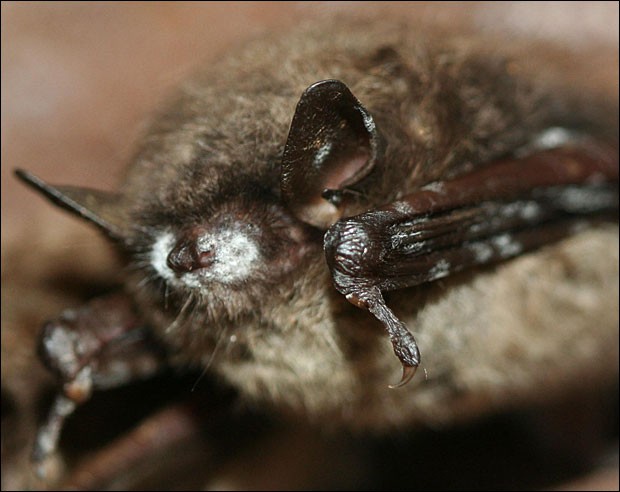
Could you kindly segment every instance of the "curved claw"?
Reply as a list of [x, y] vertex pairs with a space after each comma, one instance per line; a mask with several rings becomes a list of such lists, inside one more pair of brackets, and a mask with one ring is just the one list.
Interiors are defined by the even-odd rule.
[[403, 372], [402, 377], [400, 382], [395, 385], [389, 385], [389, 388], [392, 389], [399, 388], [404, 386], [411, 381], [415, 374], [418, 366], [403, 365]]

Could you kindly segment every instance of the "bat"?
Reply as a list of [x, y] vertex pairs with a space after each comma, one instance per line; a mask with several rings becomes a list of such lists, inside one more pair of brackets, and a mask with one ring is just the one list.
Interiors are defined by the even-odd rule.
[[[329, 416], [357, 427], [383, 428], [412, 422], [455, 420], [542, 390], [549, 381], [570, 379], [582, 368], [609, 375], [617, 363], [617, 292], [618, 120], [617, 104], [578, 90], [533, 46], [497, 47], [486, 38], [355, 22], [347, 25], [310, 27], [256, 41], [196, 74], [158, 114], [141, 142], [117, 192], [52, 185], [21, 169], [16, 176], [58, 205], [97, 226], [126, 258], [125, 289], [63, 313], [43, 326], [39, 346], [42, 359], [63, 386], [36, 440], [35, 461], [41, 464], [55, 451], [64, 420], [95, 391], [153, 375], [164, 366], [209, 368], [252, 400], [269, 401], [314, 416]], [[403, 370], [398, 390], [386, 388], [397, 370]], [[588, 301], [574, 304], [574, 296], [585, 291]], [[428, 377], [411, 379], [422, 364]]]

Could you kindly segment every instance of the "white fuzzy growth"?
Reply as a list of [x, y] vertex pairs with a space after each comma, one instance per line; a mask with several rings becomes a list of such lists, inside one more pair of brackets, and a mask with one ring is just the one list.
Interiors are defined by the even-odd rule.
[[164, 232], [159, 235], [153, 244], [150, 256], [150, 262], [152, 266], [161, 278], [168, 281], [173, 281], [177, 279], [173, 271], [167, 266], [167, 258], [175, 243], [175, 239], [173, 234], [169, 232]]
[[437, 262], [429, 271], [429, 280], [434, 280], [448, 276], [450, 272], [450, 263], [443, 259]]
[[432, 182], [422, 187], [421, 190], [426, 191], [431, 191], [437, 193], [444, 193], [445, 191], [444, 184], [441, 182]]
[[414, 213], [414, 210], [412, 206], [408, 203], [404, 201], [397, 201], [392, 204], [392, 206], [397, 212], [405, 214], [410, 214]]
[[[46, 454], [51, 452], [56, 448], [62, 426], [57, 424], [58, 420], [54, 422], [49, 422], [41, 428], [37, 437], [37, 446]], [[65, 396], [61, 394], [55, 400], [52, 413], [59, 416], [66, 417], [72, 413], [76, 407], [76, 403], [75, 403]]]
[[483, 242], [476, 242], [467, 246], [473, 252], [476, 262], [480, 263], [484, 263], [491, 259], [493, 255], [493, 248], [487, 244]]
[[506, 258], [514, 256], [520, 253], [523, 249], [522, 245], [518, 242], [514, 240], [510, 234], [504, 234], [499, 236], [494, 237], [491, 241], [493, 245], [497, 250], [499, 254], [502, 258]]
[[577, 135], [572, 131], [566, 129], [559, 126], [553, 126], [555, 127], [549, 128], [540, 134], [536, 139], [535, 144], [538, 149], [553, 149], [557, 147], [560, 147], [576, 139]]
[[580, 138], [580, 134], [574, 131], [561, 127], [551, 127], [539, 133], [533, 140], [517, 151], [516, 156], [526, 156], [532, 153], [539, 151], [552, 149], [560, 147], [577, 140]]
[[521, 218], [528, 220], [533, 220], [537, 219], [541, 212], [541, 208], [537, 203], [532, 201], [527, 201], [529, 202], [525, 202], [521, 210]]
[[500, 214], [504, 217], [510, 218], [516, 216], [519, 212], [521, 206], [519, 202], [513, 202], [515, 203], [511, 203], [504, 206], [500, 209]]
[[160, 234], [153, 243], [150, 255], [150, 262], [155, 271], [164, 279], [175, 285], [181, 283], [190, 288], [201, 288], [205, 280], [223, 283], [234, 283], [248, 278], [255, 269], [260, 257], [258, 246], [254, 240], [242, 231], [242, 225], [233, 228], [221, 230], [214, 234], [207, 234], [197, 239], [197, 245], [199, 252], [211, 251], [215, 254], [213, 264], [208, 267], [178, 275], [168, 266], [167, 259], [176, 242], [173, 234], [167, 231]]
[[76, 339], [74, 333], [63, 328], [58, 329], [52, 330], [50, 336], [44, 338], [43, 342], [46, 352], [50, 358], [58, 360], [60, 365], [71, 372], [77, 371], [79, 362], [77, 359], [75, 351], [72, 348]]
[[321, 146], [318, 150], [314, 156], [313, 164], [315, 168], [320, 169], [326, 159], [331, 151], [332, 147], [332, 142], [328, 142]]
[[368, 131], [369, 132], [374, 132], [376, 128], [375, 123], [371, 115], [363, 112], [362, 116], [364, 125]]
[[616, 198], [613, 192], [601, 192], [578, 187], [568, 187], [560, 192], [555, 200], [557, 204], [567, 212], [580, 213], [586, 213], [613, 206], [616, 201]]
[[201, 274], [207, 279], [224, 283], [232, 283], [248, 278], [255, 269], [260, 257], [258, 246], [254, 240], [238, 228], [225, 229], [214, 235], [205, 235], [198, 240], [198, 248], [202, 251], [215, 251], [215, 262], [212, 266], [195, 275]]
[[562, 127], [552, 127], [540, 133], [536, 138], [533, 143], [534, 148], [543, 150], [544, 149], [550, 149], [559, 147], [575, 140], [576, 136], [574, 132]]
[[504, 217], [509, 218], [517, 217], [528, 221], [535, 220], [540, 214], [541, 210], [539, 205], [533, 201], [518, 201], [506, 205], [501, 208], [500, 214]]

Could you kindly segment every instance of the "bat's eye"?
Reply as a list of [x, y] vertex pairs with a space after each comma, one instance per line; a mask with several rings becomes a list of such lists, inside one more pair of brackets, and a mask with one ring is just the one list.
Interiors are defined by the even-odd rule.
[[211, 266], [215, 259], [215, 253], [214, 248], [203, 249], [196, 238], [181, 238], [176, 244], [170, 252], [167, 258], [167, 264], [175, 273], [180, 274], [194, 271], [200, 268], [205, 268]]

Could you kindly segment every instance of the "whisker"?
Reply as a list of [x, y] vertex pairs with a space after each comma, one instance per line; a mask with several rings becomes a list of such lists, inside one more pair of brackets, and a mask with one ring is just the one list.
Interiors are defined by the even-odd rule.
[[138, 288], [144, 288], [149, 282], [153, 280], [152, 277], [148, 276], [145, 277], [139, 281], [137, 285]]
[[203, 364], [203, 368], [200, 374], [193, 385], [191, 391], [194, 391], [197, 387], [199, 383], [209, 370], [215, 359], [216, 354], [222, 345], [222, 343], [227, 337], [228, 331], [228, 327], [224, 325], [217, 336], [217, 339], [212, 352], [209, 358], [205, 364]]
[[167, 281], [164, 278], [164, 309], [167, 310], [168, 308], [169, 295], [170, 295], [169, 285]]
[[194, 296], [190, 293], [187, 299], [181, 308], [174, 321], [166, 328], [165, 333], [169, 333], [177, 327], [181, 321], [186, 321], [187, 319], [185, 316], [189, 307], [194, 301]]

